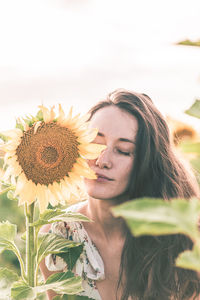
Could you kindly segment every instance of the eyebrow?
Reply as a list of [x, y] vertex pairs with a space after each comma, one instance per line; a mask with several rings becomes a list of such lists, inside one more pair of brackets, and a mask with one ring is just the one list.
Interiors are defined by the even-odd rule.
[[[135, 142], [129, 139], [125, 138], [119, 138], [118, 141], [127, 142], [134, 144], [135, 144]], [[106, 136], [102, 133], [100, 132], [99, 131], [97, 135], [103, 137], [104, 137]]]

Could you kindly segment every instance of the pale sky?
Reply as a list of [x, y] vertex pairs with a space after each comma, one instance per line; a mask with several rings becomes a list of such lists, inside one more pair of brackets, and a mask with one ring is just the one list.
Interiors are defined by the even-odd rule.
[[85, 113], [88, 109], [108, 93], [117, 88], [125, 88], [148, 94], [154, 101], [163, 114], [168, 114], [191, 123], [195, 120], [183, 114], [184, 110], [188, 108], [200, 94], [200, 48], [175, 46], [176, 42], [187, 38], [196, 40], [200, 38], [200, 0], [169, 0], [165, 1], [155, 0], [125, 0], [121, 1], [111, 0], [0, 0], [0, 101], [1, 105], [0, 130], [10, 129], [14, 126], [16, 117], [29, 113], [34, 114], [39, 104], [51, 105], [61, 103], [67, 113], [70, 106], [74, 105], [75, 112]]

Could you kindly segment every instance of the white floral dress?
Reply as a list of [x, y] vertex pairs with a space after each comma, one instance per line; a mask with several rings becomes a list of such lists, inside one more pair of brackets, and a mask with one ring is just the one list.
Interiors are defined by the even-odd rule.
[[[58, 222], [52, 224], [50, 232], [61, 236], [65, 238], [76, 242], [80, 242], [84, 245], [82, 253], [76, 263], [73, 269], [74, 273], [82, 277], [82, 284], [84, 291], [77, 295], [86, 296], [93, 299], [97, 300], [101, 300], [101, 297], [97, 289], [95, 282], [97, 280], [101, 280], [105, 279], [104, 268], [103, 261], [96, 247], [91, 240], [89, 236], [83, 226], [82, 222], [68, 222], [66, 225], [66, 222]], [[48, 255], [45, 260], [47, 268], [51, 271], [59, 271], [66, 270], [67, 266], [65, 262], [61, 257], [53, 255]], [[66, 212], [75, 212], [86, 202], [81, 202], [66, 209]]]

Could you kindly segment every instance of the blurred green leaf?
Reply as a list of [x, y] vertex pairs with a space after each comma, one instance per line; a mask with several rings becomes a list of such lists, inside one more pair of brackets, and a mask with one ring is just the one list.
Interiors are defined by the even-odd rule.
[[10, 189], [7, 193], [7, 197], [8, 199], [14, 201], [12, 200], [17, 201], [19, 200], [19, 198], [14, 196], [14, 190], [16, 189], [12, 188], [14, 189]]
[[23, 281], [21, 280], [19, 281], [14, 283], [11, 289], [11, 292], [12, 300], [35, 300], [37, 295], [37, 294], [34, 288], [31, 287]]
[[50, 276], [47, 280], [45, 284], [37, 287], [34, 289], [36, 289], [38, 293], [44, 292], [50, 289], [54, 290], [56, 293], [61, 294], [76, 294], [82, 291], [83, 291], [82, 284], [82, 278], [78, 276], [74, 276], [74, 274], [70, 271], [66, 272], [64, 272], [56, 273]]
[[60, 221], [66, 222], [85, 221], [91, 221], [87, 217], [79, 213], [70, 212], [66, 213], [64, 210], [58, 209], [54, 210], [50, 209], [46, 209], [44, 213], [40, 215], [40, 219], [34, 223], [33, 222], [33, 226], [43, 226], [43, 225], [52, 223], [57, 222], [62, 222]]
[[199, 173], [200, 173], [200, 157], [198, 157], [196, 158], [191, 160], [190, 162], [192, 166], [194, 169], [195, 170]]
[[163, 199], [147, 198], [141, 198], [143, 199], [134, 200], [124, 203], [112, 209], [115, 216], [121, 216], [125, 218], [133, 234], [137, 236], [140, 235], [153, 235], [172, 234], [176, 234], [180, 233], [188, 235], [190, 238], [195, 239], [199, 235], [197, 223], [200, 213], [200, 203], [198, 199], [194, 198], [189, 201], [182, 199], [174, 199], [170, 201], [164, 201]]
[[184, 251], [184, 252], [180, 254], [176, 260], [176, 264], [177, 266], [182, 268], [189, 269], [196, 271], [199, 271], [200, 269], [200, 250], [199, 245], [195, 245], [192, 251], [188, 250], [189, 251]]
[[33, 300], [37, 299], [37, 295], [45, 292], [50, 289], [55, 291], [56, 293], [67, 294], [75, 294], [81, 292], [83, 289], [81, 284], [82, 282], [82, 278], [78, 276], [74, 276], [73, 272], [68, 271], [68, 272], [55, 273], [48, 278], [45, 284], [39, 285], [34, 287], [30, 287], [28, 284], [21, 280], [13, 284], [11, 290], [11, 295], [13, 300]]
[[192, 41], [188, 39], [181, 41], [176, 44], [178, 45], [193, 46], [195, 46], [200, 47], [200, 40], [196, 41]]
[[200, 142], [196, 143], [190, 142], [182, 142], [184, 143], [180, 143], [179, 146], [179, 147], [183, 152], [188, 153], [195, 153], [199, 155], [200, 155]]
[[0, 300], [9, 300], [11, 296], [11, 287], [14, 282], [18, 280], [18, 275], [12, 271], [6, 268], [0, 268]]
[[200, 118], [200, 100], [196, 100], [194, 104], [187, 110], [184, 112], [187, 114], [193, 116], [197, 118]]
[[3, 239], [4, 239], [12, 242], [16, 236], [17, 232], [17, 226], [14, 224], [12, 224], [8, 221], [4, 222], [1, 222], [0, 225], [0, 242], [2, 238]]

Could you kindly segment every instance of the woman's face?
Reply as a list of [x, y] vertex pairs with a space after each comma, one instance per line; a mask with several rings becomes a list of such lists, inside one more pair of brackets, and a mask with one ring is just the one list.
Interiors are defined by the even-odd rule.
[[134, 159], [135, 141], [138, 128], [138, 123], [136, 118], [130, 114], [114, 106], [108, 106], [97, 111], [93, 116], [90, 122], [90, 127], [98, 129], [98, 134], [93, 143], [105, 144], [107, 147], [100, 155], [97, 159], [88, 161], [89, 165], [95, 172], [97, 176], [96, 180], [85, 179], [86, 188], [90, 197], [98, 199], [109, 199], [113, 200], [116, 199], [125, 192], [129, 181]]

